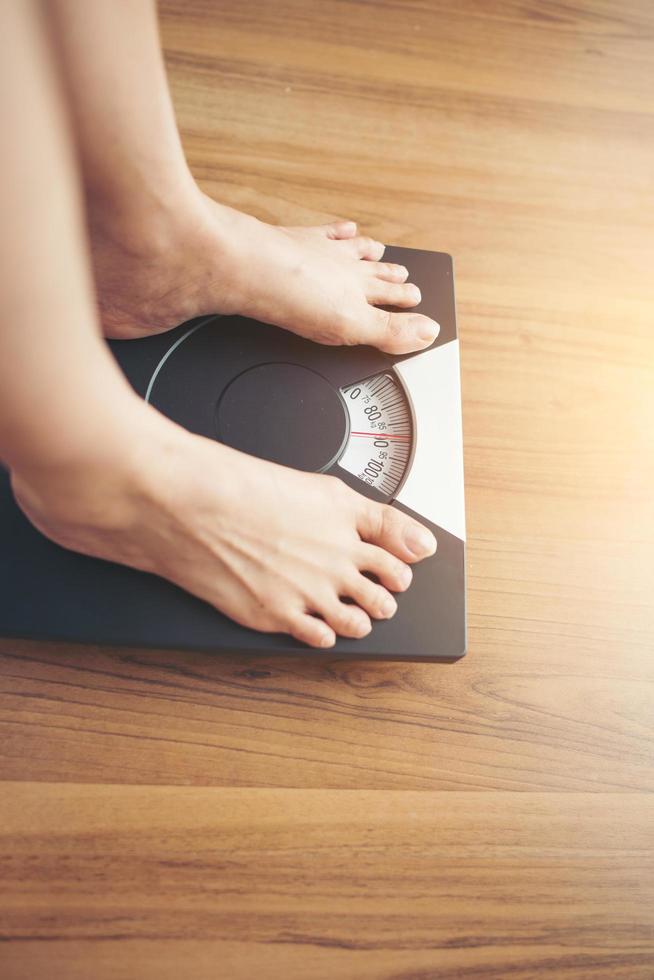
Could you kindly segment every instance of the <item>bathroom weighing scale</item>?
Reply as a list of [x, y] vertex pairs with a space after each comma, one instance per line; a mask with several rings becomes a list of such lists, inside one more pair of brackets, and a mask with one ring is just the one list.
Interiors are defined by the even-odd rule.
[[[338, 638], [335, 646], [320, 655], [286, 635], [261, 633], [238, 625], [212, 607], [157, 576], [65, 550], [48, 540], [30, 525], [13, 500], [6, 473], [0, 479], [0, 635], [158, 648], [362, 657], [397, 660], [453, 661], [464, 655], [466, 643], [464, 551], [465, 529], [459, 354], [455, 317], [452, 259], [447, 254], [388, 247], [383, 260], [405, 265], [423, 294], [418, 310], [437, 320], [441, 329], [432, 347], [416, 354], [390, 355], [369, 347], [324, 347], [272, 326], [239, 317], [202, 317], [163, 334], [139, 340], [111, 341], [109, 346], [134, 389], [156, 408], [188, 429], [254, 455], [299, 469], [336, 475], [356, 491], [412, 515], [432, 530], [437, 540], [437, 553], [413, 566], [414, 578], [407, 592], [397, 596], [399, 610], [391, 620], [373, 621], [372, 633], [361, 640]], [[329, 512], [316, 517], [329, 525]]]

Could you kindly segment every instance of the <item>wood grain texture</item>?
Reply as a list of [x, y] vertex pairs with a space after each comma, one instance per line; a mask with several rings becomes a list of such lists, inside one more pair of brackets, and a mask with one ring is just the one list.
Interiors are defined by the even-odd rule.
[[5, 978], [357, 978], [648, 978], [654, 976], [654, 354], [654, 7], [647, 1], [385, 0], [166, 2], [162, 9], [162, 32], [179, 120], [191, 166], [207, 192], [269, 220], [301, 224], [343, 214], [386, 241], [455, 255], [462, 354], [469, 561], [469, 656], [454, 666], [229, 657], [0, 641], [0, 974]]
[[[97, 953], [93, 977], [129, 977], [137, 950], [140, 977], [177, 976], [184, 955], [184, 976], [219, 976], [366, 977], [531, 977], [535, 970], [555, 976], [587, 976], [592, 970], [619, 977], [651, 977], [654, 936], [650, 912], [654, 901], [654, 855], [644, 856], [640, 843], [654, 824], [654, 797], [625, 794], [540, 794], [391, 791], [350, 791], [120, 787], [13, 783], [0, 813], [3, 881], [19, 899], [6, 912], [19, 977], [50, 976], [60, 962], [71, 963], [70, 977], [81, 977]], [[57, 899], [43, 904], [44, 885]]]

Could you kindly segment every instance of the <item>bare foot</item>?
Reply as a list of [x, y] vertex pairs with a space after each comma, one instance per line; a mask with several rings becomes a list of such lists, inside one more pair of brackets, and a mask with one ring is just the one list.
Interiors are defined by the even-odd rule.
[[358, 235], [355, 223], [341, 220], [324, 226], [301, 228], [273, 226], [219, 204], [197, 191], [180, 199], [174, 215], [158, 213], [118, 217], [95, 207], [91, 227], [97, 288], [106, 336], [128, 338], [166, 330], [193, 316], [211, 313], [240, 314], [277, 325], [324, 344], [370, 344], [390, 353], [418, 351], [432, 343], [440, 328], [425, 315], [384, 311], [380, 305], [410, 309], [420, 302], [420, 291], [407, 281], [408, 271], [402, 266], [380, 262], [385, 248], [380, 242]]
[[[52, 539], [69, 548], [159, 574], [205, 600], [241, 624], [263, 631], [288, 633], [312, 647], [331, 647], [337, 636], [359, 638], [371, 630], [371, 618], [390, 618], [397, 608], [392, 593], [406, 590], [411, 580], [410, 564], [434, 552], [436, 545], [431, 533], [406, 515], [357, 494], [335, 477], [303, 473], [260, 460], [188, 433], [144, 406], [134, 409], [126, 446], [121, 441], [120, 459], [86, 460], [76, 471], [11, 473], [17, 499], [30, 520]], [[371, 581], [363, 572], [372, 572], [380, 584]]]

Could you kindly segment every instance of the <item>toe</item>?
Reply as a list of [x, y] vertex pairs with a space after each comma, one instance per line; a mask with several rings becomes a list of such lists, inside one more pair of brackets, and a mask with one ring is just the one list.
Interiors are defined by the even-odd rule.
[[385, 250], [385, 246], [380, 242], [365, 236], [356, 236], [343, 243], [343, 248], [347, 248], [356, 258], [370, 260], [375, 262], [381, 259]]
[[335, 599], [327, 603], [320, 609], [321, 614], [332, 629], [339, 635], [350, 638], [362, 638], [370, 633], [372, 626], [369, 616], [358, 606]]
[[321, 619], [307, 613], [296, 615], [290, 619], [287, 630], [295, 639], [312, 647], [319, 648], [328, 648], [333, 646], [336, 640], [335, 631]]
[[361, 552], [358, 561], [359, 571], [372, 573], [386, 589], [395, 592], [405, 592], [411, 583], [413, 575], [411, 568], [392, 554], [382, 548], [365, 542], [361, 547]]
[[404, 561], [415, 562], [434, 554], [436, 550], [436, 540], [431, 532], [417, 521], [395, 508], [366, 500], [359, 515], [357, 528], [363, 540], [379, 546]]
[[376, 619], [387, 619], [392, 617], [397, 609], [397, 602], [387, 589], [377, 584], [362, 574], [357, 574], [347, 588], [347, 596], [352, 599], [370, 616]]
[[363, 342], [368, 343], [387, 353], [394, 354], [408, 353], [426, 348], [435, 340], [440, 330], [439, 324], [422, 314], [410, 313], [392, 313], [370, 306], [368, 315], [369, 319], [367, 337]]
[[338, 220], [318, 227], [319, 229], [327, 238], [340, 240], [345, 239], [353, 239], [357, 232], [357, 226], [355, 222], [350, 220]]
[[373, 277], [367, 282], [367, 298], [370, 303], [389, 306], [409, 308], [418, 305], [421, 299], [420, 291], [416, 285], [409, 283], [402, 284], [394, 283]]
[[370, 261], [365, 264], [364, 268], [368, 274], [389, 282], [405, 282], [409, 274], [407, 267], [391, 263], [377, 262]]

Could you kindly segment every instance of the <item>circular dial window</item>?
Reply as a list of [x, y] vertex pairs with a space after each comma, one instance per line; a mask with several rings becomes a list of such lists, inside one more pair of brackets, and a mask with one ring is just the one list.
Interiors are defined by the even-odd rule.
[[338, 462], [339, 466], [390, 498], [394, 497], [402, 482], [412, 455], [413, 439], [412, 411], [408, 399], [400, 382], [394, 375], [383, 373], [340, 389], [348, 413], [350, 426], [349, 438], [344, 451]]
[[176, 339], [166, 351], [151, 375], [144, 398], [188, 430], [227, 444], [243, 452], [306, 471], [338, 473], [339, 467], [389, 501], [396, 497], [411, 463], [416, 435], [412, 407], [400, 378], [391, 368], [342, 387], [332, 381], [333, 359], [323, 364], [319, 348], [281, 333], [278, 340], [273, 328], [238, 318], [228, 318], [216, 325], [213, 318], [197, 323]]

